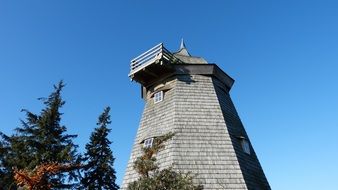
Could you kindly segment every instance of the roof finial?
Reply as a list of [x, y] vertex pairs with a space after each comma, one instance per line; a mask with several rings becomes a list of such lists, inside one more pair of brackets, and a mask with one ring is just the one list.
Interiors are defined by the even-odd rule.
[[185, 49], [186, 49], [183, 37], [181, 40], [180, 49], [180, 50]]
[[186, 48], [183, 37], [181, 40], [180, 48], [176, 54], [178, 54], [186, 56], [190, 56], [190, 55]]

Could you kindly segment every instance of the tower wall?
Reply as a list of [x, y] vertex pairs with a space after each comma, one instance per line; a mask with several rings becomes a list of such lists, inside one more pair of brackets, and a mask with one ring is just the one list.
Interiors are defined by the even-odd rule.
[[[152, 97], [149, 97], [154, 90], [154, 89], [148, 91], [148, 94], [145, 94], [145, 106], [135, 140], [122, 184], [120, 189], [127, 189], [128, 184], [133, 181], [137, 180], [139, 176], [133, 168], [133, 162], [142, 154], [141, 149], [142, 145], [142, 141], [148, 138], [159, 136], [169, 133], [174, 131], [174, 119], [175, 115], [174, 98], [175, 94], [174, 89], [176, 82], [175, 78], [170, 78], [163, 81], [159, 81], [158, 85], [165, 84], [165, 87], [171, 89], [167, 89], [164, 93], [164, 97], [162, 102], [155, 104]], [[159, 164], [161, 168], [165, 168], [170, 166], [173, 162], [172, 142], [171, 140], [166, 143], [165, 149], [158, 153], [156, 157]], [[157, 86], [155, 84], [154, 88]]]
[[174, 162], [178, 169], [186, 172], [190, 171], [198, 176], [194, 178], [207, 189], [247, 189], [229, 134], [226, 124], [224, 120], [221, 107], [214, 87], [212, 76], [194, 75], [183, 75], [178, 77], [175, 93], [175, 129], [178, 133], [174, 143]]
[[[248, 139], [247, 135], [237, 113], [229, 95], [227, 87], [217, 79], [210, 75], [198, 75], [180, 74], [154, 84], [153, 89], [148, 89], [145, 107], [137, 134], [135, 140], [131, 156], [127, 167], [122, 186], [122, 189], [126, 189], [128, 183], [137, 180], [138, 176], [133, 168], [133, 163], [137, 157], [141, 155], [141, 142], [146, 138], [158, 136], [171, 132], [176, 132], [175, 136], [167, 142], [166, 148], [162, 151], [156, 157], [161, 168], [172, 166], [177, 170], [185, 172], [191, 172], [196, 175], [195, 179], [197, 183], [202, 184], [205, 189], [233, 189], [266, 190], [270, 189], [260, 165], [251, 145], [251, 154], [249, 155], [243, 152], [239, 137], [243, 136]], [[164, 89], [164, 100], [155, 105], [151, 96], [153, 91]]]
[[[249, 190], [266, 190], [270, 189], [270, 187], [255, 152], [251, 144], [248, 136], [241, 121], [239, 116], [231, 99], [229, 93], [226, 92], [226, 89], [223, 88], [223, 84], [218, 80], [214, 78], [213, 81], [215, 89], [227, 128], [238, 160], [244, 178], [247, 186]], [[241, 139], [237, 137], [243, 137], [249, 141], [250, 147], [250, 154], [246, 154], [243, 150], [241, 143]]]

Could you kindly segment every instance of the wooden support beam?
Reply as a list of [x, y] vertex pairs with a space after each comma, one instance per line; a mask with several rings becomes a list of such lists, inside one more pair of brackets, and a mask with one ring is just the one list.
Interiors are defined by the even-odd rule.
[[153, 76], [154, 78], [158, 78], [159, 76], [152, 72], [151, 72], [145, 68], [142, 70], [147, 74]]

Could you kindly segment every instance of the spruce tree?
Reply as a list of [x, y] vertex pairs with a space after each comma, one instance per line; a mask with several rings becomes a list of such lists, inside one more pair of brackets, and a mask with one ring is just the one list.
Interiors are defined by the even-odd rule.
[[107, 127], [111, 122], [109, 113], [110, 107], [105, 108], [103, 113], [99, 116], [97, 125], [98, 126], [91, 135], [90, 141], [86, 146], [86, 152], [85, 154], [86, 164], [84, 167], [84, 177], [81, 181], [84, 188], [91, 190], [115, 190], [119, 188], [115, 183], [116, 178], [114, 169], [113, 164], [115, 159], [112, 152], [110, 148], [111, 141], [108, 138], [108, 134], [112, 130]]
[[[4, 156], [3, 163], [4, 167], [9, 175], [13, 176], [13, 168], [18, 169], [32, 170], [42, 164], [49, 163], [70, 164], [75, 162], [76, 158], [76, 146], [72, 140], [77, 135], [70, 135], [66, 134], [67, 128], [60, 123], [62, 114], [59, 109], [66, 103], [62, 100], [61, 93], [64, 86], [62, 80], [56, 85], [54, 85], [54, 91], [46, 98], [40, 98], [45, 106], [39, 114], [35, 114], [27, 110], [22, 110], [26, 115], [26, 120], [21, 120], [22, 126], [15, 129], [16, 134], [9, 136], [1, 134], [6, 146], [1, 147], [8, 149]], [[70, 172], [66, 174], [49, 175], [47, 179], [53, 189], [62, 188], [69, 188], [73, 186], [69, 183], [70, 181], [74, 182], [75, 172]]]

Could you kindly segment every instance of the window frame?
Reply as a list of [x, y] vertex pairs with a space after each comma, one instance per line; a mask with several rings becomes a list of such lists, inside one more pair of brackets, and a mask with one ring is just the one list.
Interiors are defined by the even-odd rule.
[[242, 140], [241, 138], [241, 143], [242, 149], [246, 154], [250, 155], [251, 154], [251, 150], [249, 141], [247, 139], [243, 138]]
[[153, 100], [155, 104], [163, 101], [163, 93], [164, 95], [163, 91], [159, 91], [155, 93], [153, 97]]
[[143, 145], [144, 148], [151, 148], [153, 146], [154, 138], [152, 137], [150, 138], [148, 138], [144, 140]]

